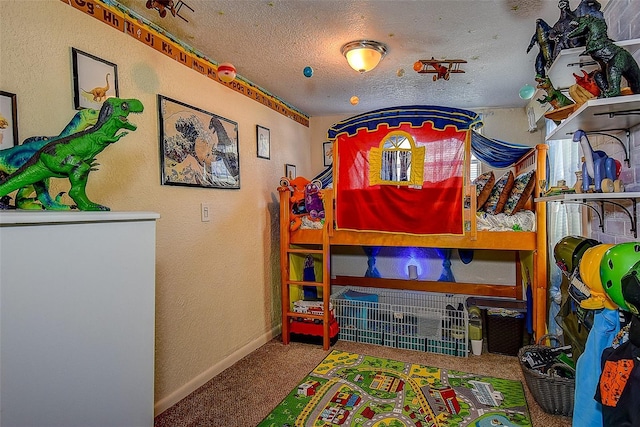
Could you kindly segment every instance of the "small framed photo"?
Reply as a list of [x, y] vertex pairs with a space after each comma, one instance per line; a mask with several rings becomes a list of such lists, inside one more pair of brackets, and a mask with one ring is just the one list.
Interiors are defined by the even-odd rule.
[[7, 149], [19, 144], [18, 137], [17, 114], [17, 103], [15, 94], [3, 91], [0, 91], [0, 149]]
[[292, 164], [285, 164], [285, 177], [289, 179], [295, 179], [297, 175], [296, 174], [296, 166]]
[[117, 65], [72, 47], [73, 76], [74, 92], [74, 105], [76, 110], [87, 108], [100, 109], [101, 105], [108, 97], [119, 97], [117, 69]]
[[269, 129], [259, 125], [256, 126], [257, 138], [257, 158], [270, 159], [270, 131]]
[[324, 142], [323, 145], [323, 152], [324, 166], [331, 166], [333, 162], [333, 142]]

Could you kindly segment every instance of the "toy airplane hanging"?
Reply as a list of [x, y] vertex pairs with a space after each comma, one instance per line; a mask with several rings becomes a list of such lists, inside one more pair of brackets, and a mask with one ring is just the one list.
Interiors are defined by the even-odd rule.
[[437, 81], [439, 79], [449, 80], [450, 74], [453, 73], [463, 73], [466, 71], [459, 69], [461, 63], [467, 63], [467, 61], [461, 59], [441, 60], [437, 60], [433, 57], [429, 60], [419, 60], [414, 63], [414, 70], [419, 73], [436, 73], [433, 77], [433, 81]]
[[146, 9], [154, 9], [158, 12], [160, 17], [163, 18], [167, 16], [167, 9], [171, 12], [172, 16], [178, 16], [186, 22], [188, 22], [187, 19], [180, 15], [180, 9], [184, 6], [193, 12], [195, 11], [188, 5], [181, 0], [175, 2], [172, 0], [146, 0]]

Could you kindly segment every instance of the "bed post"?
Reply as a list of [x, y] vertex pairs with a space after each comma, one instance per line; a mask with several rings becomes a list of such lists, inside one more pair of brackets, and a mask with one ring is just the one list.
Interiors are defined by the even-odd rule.
[[[280, 197], [280, 260], [281, 282], [281, 301], [289, 301], [289, 287], [288, 283], [289, 277], [289, 259], [287, 251], [289, 247], [289, 235], [290, 213], [289, 202], [290, 192], [287, 187], [280, 186], [278, 189]], [[289, 330], [289, 322], [288, 313], [290, 308], [283, 303], [281, 308], [282, 312], [282, 340], [284, 345], [289, 344], [290, 339]]]
[[[536, 202], [536, 251], [534, 255], [534, 291], [533, 296], [535, 339], [536, 343], [546, 332], [547, 302], [547, 287], [548, 255], [546, 202]], [[537, 152], [536, 159], [536, 178], [534, 199], [540, 196], [541, 192], [540, 184], [540, 180], [546, 178], [546, 162], [548, 146], [545, 144], [538, 144], [536, 147]]]

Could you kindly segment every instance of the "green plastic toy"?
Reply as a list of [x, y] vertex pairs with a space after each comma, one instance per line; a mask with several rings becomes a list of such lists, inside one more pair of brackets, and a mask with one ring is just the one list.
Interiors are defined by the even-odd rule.
[[[99, 116], [99, 111], [92, 109], [84, 109], [77, 112], [72, 119], [65, 127], [58, 136], [39, 136], [27, 138], [22, 144], [9, 148], [0, 151], [0, 179], [8, 176], [14, 173], [28, 161], [39, 150], [48, 143], [52, 141], [84, 130], [91, 126], [95, 125]], [[21, 209], [54, 209], [56, 205], [60, 203], [60, 198], [64, 193], [59, 194], [55, 199], [50, 196], [48, 188], [49, 181], [48, 179], [43, 182], [44, 187], [41, 191], [40, 200], [29, 197], [35, 190], [32, 185], [25, 186], [18, 191], [15, 198], [15, 207]]]
[[[102, 105], [97, 123], [84, 131], [49, 141], [42, 147], [17, 170], [6, 178], [0, 178], [0, 198], [14, 191], [33, 185], [39, 200], [46, 209], [68, 210], [74, 207], [57, 202], [47, 207], [45, 198], [48, 194], [46, 181], [53, 177], [69, 179], [71, 186], [69, 193], [78, 209], [87, 211], [110, 210], [106, 206], [90, 201], [86, 193], [86, 187], [89, 173], [96, 168], [95, 157], [107, 147], [129, 133], [121, 129], [135, 131], [138, 127], [127, 119], [130, 113], [141, 113], [144, 108], [140, 100], [132, 99], [108, 98]], [[1, 204], [0, 208], [7, 208]]]

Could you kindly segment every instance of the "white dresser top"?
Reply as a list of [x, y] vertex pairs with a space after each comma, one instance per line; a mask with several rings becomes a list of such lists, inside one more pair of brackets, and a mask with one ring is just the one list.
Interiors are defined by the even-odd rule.
[[105, 211], [53, 211], [5, 210], [0, 212], [0, 227], [5, 226], [11, 226], [27, 224], [79, 223], [104, 222], [133, 221], [143, 221], [156, 220], [161, 217], [158, 213], [152, 212]]

